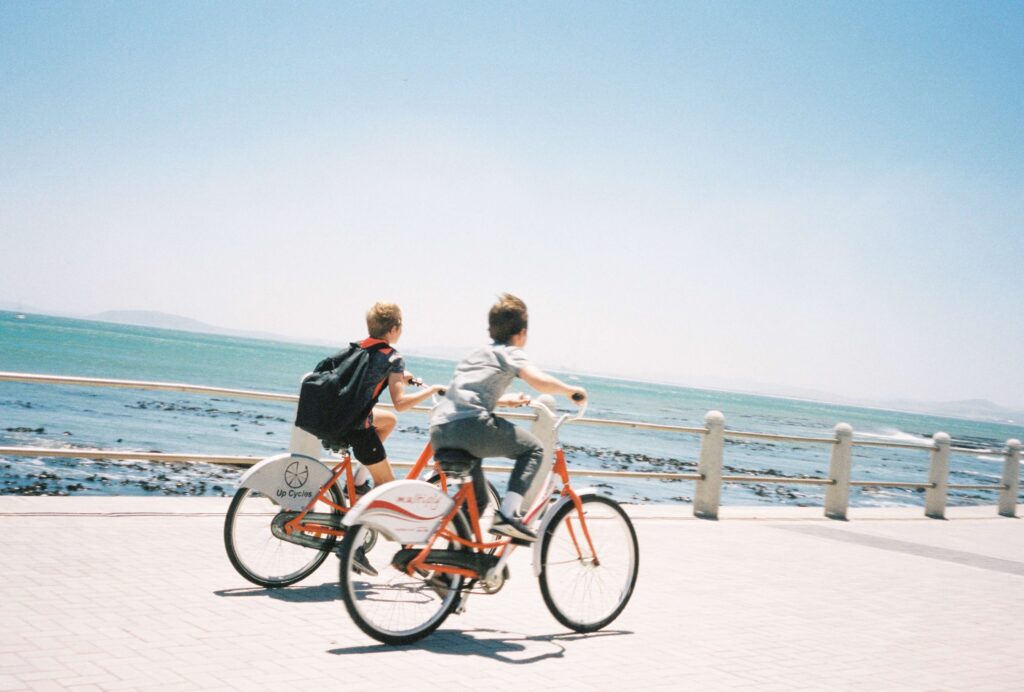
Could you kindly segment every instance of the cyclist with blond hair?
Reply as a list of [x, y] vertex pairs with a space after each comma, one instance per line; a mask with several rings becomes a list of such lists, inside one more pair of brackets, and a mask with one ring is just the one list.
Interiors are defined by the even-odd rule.
[[[402, 312], [397, 304], [377, 301], [367, 312], [366, 319], [368, 335], [358, 346], [370, 350], [369, 373], [365, 381], [367, 389], [363, 397], [376, 403], [386, 386], [395, 410], [399, 412], [405, 411], [443, 389], [438, 385], [429, 386], [414, 394], [407, 394], [404, 387], [414, 379], [405, 369], [404, 360], [394, 346], [402, 335]], [[356, 459], [368, 468], [375, 486], [395, 479], [383, 443], [396, 427], [397, 417], [393, 412], [375, 404], [370, 415], [355, 428], [343, 434], [337, 441], [350, 446]]]

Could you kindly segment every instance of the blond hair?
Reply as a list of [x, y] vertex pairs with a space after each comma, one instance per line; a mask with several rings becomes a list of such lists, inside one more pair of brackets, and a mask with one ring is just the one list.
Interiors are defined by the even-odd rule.
[[384, 339], [391, 330], [402, 325], [402, 315], [398, 304], [383, 302], [376, 302], [369, 310], [366, 315], [367, 330], [371, 338]]
[[500, 295], [498, 302], [491, 307], [489, 314], [489, 335], [497, 343], [507, 343], [510, 339], [528, 326], [528, 315], [525, 303], [520, 298], [508, 293]]

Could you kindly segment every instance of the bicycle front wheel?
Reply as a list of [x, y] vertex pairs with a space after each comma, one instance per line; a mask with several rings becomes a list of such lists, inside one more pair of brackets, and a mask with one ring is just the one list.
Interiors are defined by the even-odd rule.
[[[402, 564], [403, 555], [407, 561], [414, 547], [396, 542], [380, 532], [359, 524], [348, 528], [339, 550], [341, 592], [347, 611], [361, 630], [378, 641], [388, 644], [404, 644], [418, 640], [436, 630], [458, 604], [463, 576], [415, 570], [409, 575]], [[464, 538], [468, 538], [469, 531], [461, 515], [456, 515], [455, 526], [450, 527]], [[438, 540], [433, 549], [457, 550], [462, 548], [457, 542]], [[378, 574], [372, 574], [358, 564], [370, 566]], [[376, 534], [376, 541], [366, 540], [369, 534]], [[361, 546], [360, 556], [355, 553]]]
[[[335, 537], [326, 537], [320, 549], [306, 547], [279, 539], [271, 532], [271, 524], [280, 511], [280, 506], [263, 493], [252, 488], [242, 487], [236, 493], [225, 517], [224, 536], [225, 546], [229, 559], [238, 572], [250, 582], [268, 588], [284, 587], [298, 582], [313, 573], [334, 549]], [[332, 501], [339, 506], [345, 506], [339, 487], [335, 484], [330, 490]], [[339, 510], [330, 507], [325, 503], [318, 503], [312, 511], [340, 514]]]
[[582, 512], [570, 501], [558, 510], [542, 537], [540, 587], [545, 603], [552, 614], [560, 623], [577, 632], [592, 632], [600, 629], [614, 620], [626, 606], [634, 590], [638, 572], [638, 546], [635, 531], [627, 515], [615, 501], [602, 496], [588, 495], [581, 498]]

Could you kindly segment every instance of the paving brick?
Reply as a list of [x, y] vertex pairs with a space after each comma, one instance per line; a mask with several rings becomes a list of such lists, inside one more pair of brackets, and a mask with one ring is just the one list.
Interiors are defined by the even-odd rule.
[[[1014, 689], [1024, 677], [1019, 613], [1024, 612], [1024, 522], [996, 518], [994, 508], [953, 513], [946, 523], [924, 519], [918, 509], [859, 512], [851, 522], [831, 522], [801, 508], [750, 511], [749, 521], [734, 507], [719, 522], [694, 521], [683, 507], [634, 508], [642, 559], [637, 591], [623, 615], [603, 632], [585, 636], [565, 631], [546, 611], [524, 550], [512, 557], [512, 578], [498, 596], [473, 596], [466, 614], [451, 617], [436, 634], [412, 646], [391, 648], [368, 639], [350, 622], [337, 596], [337, 561], [332, 558], [305, 582], [277, 592], [254, 587], [234, 572], [223, 553], [221, 516], [227, 501], [210, 498], [0, 498], [0, 550], [7, 566], [0, 588], [0, 689], [68, 689], [78, 686], [117, 690], [272, 690], [334, 686], [348, 690], [482, 688], [500, 690], [682, 689], [687, 690], [909, 690]], [[28, 536], [59, 534], [63, 537], [61, 555], [41, 552]], [[165, 514], [104, 516], [125, 507], [138, 512], [147, 506]], [[67, 516], [18, 516], [17, 512], [67, 511]]]

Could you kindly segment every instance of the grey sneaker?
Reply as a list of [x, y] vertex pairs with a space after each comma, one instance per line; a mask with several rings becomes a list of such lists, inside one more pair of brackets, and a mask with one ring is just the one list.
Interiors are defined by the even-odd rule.
[[490, 529], [491, 533], [529, 542], [537, 541], [537, 537], [536, 533], [526, 526], [520, 516], [515, 516], [509, 517], [499, 510], [495, 513], [492, 525]]
[[353, 571], [374, 577], [378, 576], [378, 572], [367, 559], [364, 547], [360, 546], [355, 551], [353, 558]]

